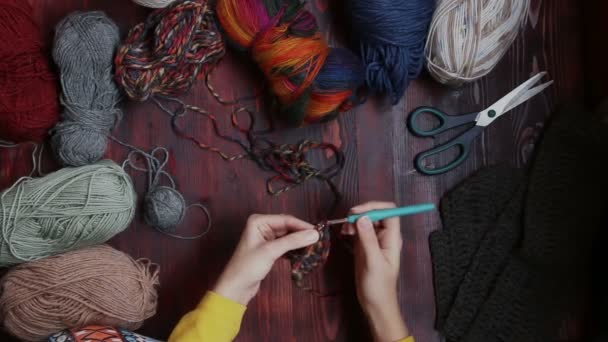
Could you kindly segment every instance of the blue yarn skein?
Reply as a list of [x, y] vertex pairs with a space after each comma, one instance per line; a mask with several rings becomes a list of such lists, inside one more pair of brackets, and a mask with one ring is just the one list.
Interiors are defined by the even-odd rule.
[[418, 77], [422, 70], [425, 61], [424, 50], [430, 24], [434, 10], [434, 0], [351, 0], [352, 28], [361, 58], [366, 68], [366, 85], [372, 93], [388, 94], [392, 100], [393, 104], [397, 104], [412, 80]]

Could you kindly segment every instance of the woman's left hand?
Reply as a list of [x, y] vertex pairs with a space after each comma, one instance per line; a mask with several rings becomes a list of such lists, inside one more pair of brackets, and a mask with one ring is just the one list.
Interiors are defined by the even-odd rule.
[[248, 220], [240, 241], [233, 255], [217, 283], [213, 291], [225, 297], [245, 305], [257, 294], [261, 282], [270, 271], [275, 261], [290, 251], [309, 246], [317, 242], [320, 234], [314, 229], [314, 225], [288, 215], [252, 215]]

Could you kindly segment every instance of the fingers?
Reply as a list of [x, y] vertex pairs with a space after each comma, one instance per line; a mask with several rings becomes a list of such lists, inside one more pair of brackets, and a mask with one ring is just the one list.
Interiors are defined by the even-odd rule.
[[357, 231], [356, 247], [363, 255], [368, 262], [370, 261], [372, 262], [381, 256], [380, 246], [375, 230], [371, 221], [368, 217], [364, 217], [359, 219], [356, 223], [356, 233]]
[[269, 242], [264, 247], [267, 254], [274, 260], [278, 259], [286, 253], [290, 251], [306, 247], [316, 243], [320, 237], [318, 230], [308, 230], [300, 231], [289, 234]]
[[290, 215], [264, 215], [254, 214], [249, 217], [247, 225], [250, 227], [256, 227], [261, 230], [265, 231], [264, 235], [272, 234], [274, 238], [283, 236], [290, 232], [292, 232], [313, 229], [314, 225]]

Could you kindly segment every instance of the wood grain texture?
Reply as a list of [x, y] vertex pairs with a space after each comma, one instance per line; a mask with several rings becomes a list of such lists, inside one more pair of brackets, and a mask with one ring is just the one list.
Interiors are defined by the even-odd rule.
[[[425, 75], [411, 85], [400, 104], [392, 106], [384, 99], [372, 99], [330, 123], [294, 130], [280, 130], [271, 135], [276, 142], [294, 142], [306, 138], [329, 140], [344, 149], [347, 165], [336, 181], [345, 198], [333, 216], [343, 215], [351, 206], [370, 200], [394, 201], [402, 205], [423, 202], [437, 202], [446, 191], [483, 166], [505, 161], [521, 166], [528, 160], [545, 122], [557, 106], [583, 97], [582, 1], [574, 0], [532, 0], [532, 9], [525, 30], [493, 73], [477, 82], [458, 89], [443, 88]], [[325, 217], [333, 198], [325, 184], [312, 182], [278, 197], [269, 197], [265, 191], [265, 180], [269, 175], [248, 161], [225, 162], [216, 155], [200, 150], [190, 142], [177, 138], [170, 129], [168, 117], [150, 103], [123, 103], [124, 119], [114, 133], [117, 137], [140, 147], [166, 146], [172, 154], [169, 169], [188, 202], [202, 201], [208, 205], [214, 220], [213, 231], [201, 240], [187, 242], [165, 237], [144, 224], [139, 216], [129, 229], [112, 240], [111, 244], [137, 258], [148, 258], [161, 265], [161, 284], [158, 314], [147, 322], [140, 333], [165, 340], [181, 316], [193, 308], [215, 281], [233, 251], [248, 215], [255, 213], [289, 213], [313, 222]], [[281, 260], [263, 283], [259, 294], [250, 304], [237, 341], [369, 341], [369, 332], [354, 293], [351, 258], [345, 249], [336, 246], [327, 266], [312, 279], [316, 287], [326, 290], [341, 289], [342, 296], [321, 300], [294, 287], [289, 278], [289, 263]], [[492, 125], [474, 145], [472, 157], [461, 167], [443, 176], [429, 177], [417, 173], [413, 165], [414, 155], [449, 137], [434, 140], [415, 138], [407, 132], [405, 118], [417, 106], [432, 105], [454, 114], [474, 111], [488, 105], [537, 72], [547, 70], [556, 83], [544, 93]], [[434, 306], [431, 263], [428, 245], [429, 233], [441, 227], [439, 213], [403, 218], [404, 247], [400, 283], [400, 303], [408, 324], [418, 342], [438, 342], [442, 339], [434, 329]], [[129, 28], [143, 19], [149, 11], [126, 0], [30, 0], [50, 45], [54, 27], [61, 18], [75, 10], [103, 10], [118, 23], [124, 37]], [[261, 80], [253, 67], [230, 52], [214, 76], [218, 90], [228, 98], [252, 94]], [[346, 0], [311, 0], [307, 6], [316, 14], [330, 42], [335, 45], [348, 45], [348, 13], [344, 12]], [[0, 151], [0, 185], [5, 188], [30, 171], [30, 146]], [[211, 110], [220, 118], [222, 128], [229, 130], [229, 110], [214, 101], [200, 82], [183, 100]], [[230, 152], [238, 152], [237, 148], [215, 138], [209, 121], [189, 114], [182, 122], [189, 132]], [[185, 233], [194, 233], [203, 228], [203, 217], [193, 213], [180, 228]], [[108, 158], [121, 162], [128, 153], [121, 147], [111, 143]], [[146, 181], [145, 175], [133, 173], [137, 189], [142, 195]], [[3, 341], [11, 338], [0, 335]]]

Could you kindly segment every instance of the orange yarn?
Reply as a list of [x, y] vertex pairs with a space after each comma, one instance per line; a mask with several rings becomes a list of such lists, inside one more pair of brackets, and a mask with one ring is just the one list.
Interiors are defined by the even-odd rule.
[[346, 49], [331, 49], [318, 30], [316, 21], [312, 14], [303, 8], [303, 4], [298, 0], [275, 1], [251, 0], [219, 0], [216, 8], [217, 16], [224, 30], [233, 43], [249, 51], [268, 80], [272, 91], [282, 106], [282, 112], [291, 118], [292, 123], [316, 122], [337, 111], [343, 111], [352, 107], [352, 99], [355, 91], [363, 82], [363, 70], [358, 59]]

